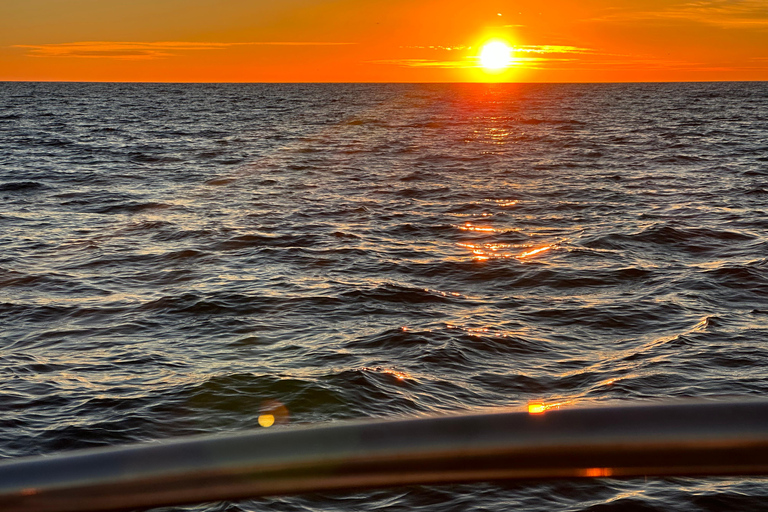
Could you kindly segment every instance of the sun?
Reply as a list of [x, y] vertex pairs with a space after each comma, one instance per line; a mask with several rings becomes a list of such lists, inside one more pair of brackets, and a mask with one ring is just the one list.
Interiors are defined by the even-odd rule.
[[511, 48], [503, 42], [499, 41], [493, 41], [484, 45], [480, 53], [479, 59], [481, 66], [487, 70], [493, 71], [505, 69], [511, 65]]

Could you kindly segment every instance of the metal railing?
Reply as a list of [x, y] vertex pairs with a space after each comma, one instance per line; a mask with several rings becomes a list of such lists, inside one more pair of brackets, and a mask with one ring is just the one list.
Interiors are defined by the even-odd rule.
[[418, 484], [518, 479], [684, 475], [747, 475], [768, 473], [768, 401], [723, 402], [719, 401], [553, 409], [536, 415], [543, 408], [530, 408], [531, 412], [506, 412], [392, 420], [376, 420], [266, 429], [234, 435], [193, 437], [160, 443], [85, 450], [54, 455], [11, 460], [0, 463], [0, 510], [7, 512], [75, 512], [135, 509], [169, 505], [284, 494]]

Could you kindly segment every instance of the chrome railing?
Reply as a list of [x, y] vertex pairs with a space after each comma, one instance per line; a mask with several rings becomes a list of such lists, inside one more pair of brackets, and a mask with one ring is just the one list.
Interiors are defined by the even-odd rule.
[[146, 508], [167, 505], [318, 491], [488, 480], [669, 475], [743, 475], [768, 473], [768, 401], [712, 402], [699, 401], [598, 407], [549, 409], [535, 406], [524, 412], [506, 412], [392, 420], [376, 420], [266, 429], [234, 435], [192, 437], [167, 442], [87, 450], [0, 462], [0, 510], [7, 512], [79, 512]]

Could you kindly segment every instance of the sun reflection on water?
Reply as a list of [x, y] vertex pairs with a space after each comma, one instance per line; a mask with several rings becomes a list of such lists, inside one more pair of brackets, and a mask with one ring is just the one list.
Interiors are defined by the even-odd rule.
[[525, 260], [555, 248], [557, 244], [550, 244], [531, 249], [527, 249], [522, 252], [513, 252], [514, 244], [494, 243], [477, 243], [459, 242], [457, 246], [470, 250], [474, 259], [483, 261], [490, 259], [507, 259], [514, 258], [520, 260]]
[[414, 376], [407, 372], [390, 368], [382, 367], [363, 367], [362, 369], [363, 371], [372, 372], [388, 375], [394, 378], [398, 381], [407, 381], [405, 380], [415, 381]]
[[486, 338], [513, 338], [525, 336], [525, 333], [521, 331], [512, 331], [499, 329], [491, 327], [469, 327], [456, 324], [446, 323], [445, 328], [449, 330], [459, 330], [465, 332], [469, 337]]
[[497, 204], [497, 206], [504, 207], [514, 206], [518, 204], [519, 200], [498, 199], [491, 200]]
[[483, 232], [493, 233], [498, 232], [498, 230], [489, 226], [476, 226], [469, 222], [464, 223], [466, 224], [459, 226], [459, 229], [466, 231]]
[[516, 256], [519, 259], [524, 259], [549, 250], [554, 246], [551, 245], [541, 247], [523, 252]]

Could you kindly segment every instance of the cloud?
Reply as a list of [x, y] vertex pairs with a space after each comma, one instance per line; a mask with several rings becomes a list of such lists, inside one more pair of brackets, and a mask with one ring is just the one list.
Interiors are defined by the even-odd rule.
[[571, 46], [557, 45], [525, 45], [521, 46], [513, 46], [512, 48], [515, 53], [534, 53], [545, 54], [549, 53], [568, 54], [581, 54], [594, 53], [594, 50], [590, 49]]
[[[594, 54], [593, 50], [571, 46], [555, 45], [522, 45], [520, 46], [511, 46], [513, 67], [517, 64], [523, 64], [540, 63], [559, 61], [570, 61], [575, 59], [568, 56], [572, 54]], [[371, 61], [371, 62], [406, 67], [428, 67], [452, 69], [460, 68], [464, 69], [482, 67], [479, 63], [479, 57], [475, 55], [468, 55], [459, 60], [449, 60], [413, 58], [382, 60]], [[401, 48], [433, 49], [438, 50], [471, 50], [471, 47], [459, 46], [446, 47], [440, 46], [410, 46]], [[537, 56], [529, 56], [525, 54], [536, 54]]]
[[381, 60], [369, 61], [373, 63], [387, 64], [405, 67], [426, 67], [449, 68], [468, 68], [475, 67], [473, 64], [467, 61], [434, 60], [426, 59], [389, 59], [385, 60]]
[[[513, 54], [511, 68], [517, 68], [533, 70], [568, 71], [577, 70], [608, 71], [641, 69], [666, 71], [681, 70], [702, 70], [721, 71], [727, 68], [705, 67], [705, 63], [663, 58], [651, 55], [634, 55], [603, 52], [588, 48], [563, 45], [512, 45]], [[476, 69], [481, 67], [478, 56], [466, 55], [455, 59], [446, 59], [410, 58], [372, 61], [381, 64], [413, 68]], [[756, 59], [755, 69], [761, 69], [759, 65], [760, 61]], [[465, 49], [471, 51], [470, 47]]]
[[768, 28], [768, 9], [766, 5], [766, 0], [697, 0], [669, 6], [668, 8], [652, 11], [617, 11], [593, 19], [593, 21], [612, 22], [669, 21], [687, 21], [718, 26], [724, 28]]
[[26, 49], [29, 55], [35, 57], [64, 57], [87, 58], [136, 59], [154, 59], [175, 56], [182, 52], [221, 50], [236, 46], [318, 46], [345, 45], [354, 43], [322, 42], [255, 42], [233, 43], [196, 42], [117, 42], [94, 41], [90, 42], [78, 42], [35, 45], [13, 45], [14, 48]]
[[448, 51], [457, 50], [461, 50], [470, 49], [472, 48], [467, 46], [461, 45], [452, 45], [448, 46], [440, 45], [432, 45], [428, 46], [418, 45], [408, 45], [406, 46], [400, 46], [400, 48], [413, 49], [423, 49], [444, 50]]
[[173, 42], [73, 42], [65, 43], [34, 45], [14, 45], [14, 47], [27, 49], [29, 56], [42, 57], [73, 57], [98, 58], [147, 59], [166, 57], [170, 56], [179, 51], [216, 50], [226, 48], [228, 44], [206, 43]]

